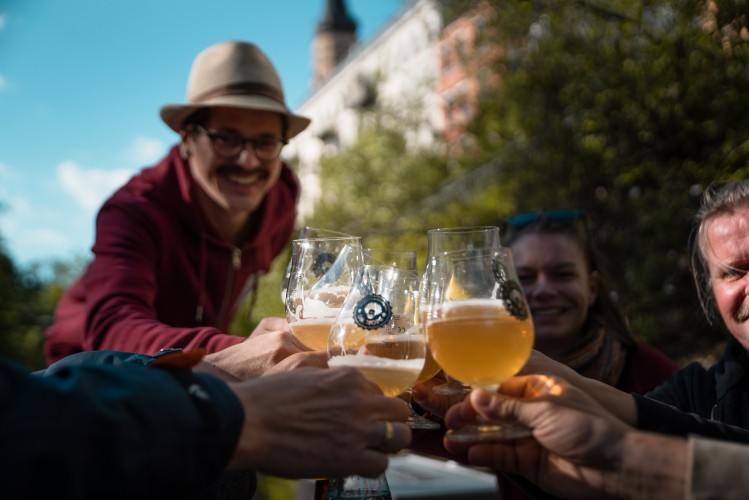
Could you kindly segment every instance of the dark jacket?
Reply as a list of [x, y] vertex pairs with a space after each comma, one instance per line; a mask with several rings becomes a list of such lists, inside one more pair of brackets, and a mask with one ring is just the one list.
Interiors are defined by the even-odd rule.
[[728, 342], [723, 356], [712, 368], [706, 369], [697, 363], [693, 363], [678, 372], [668, 381], [642, 397], [636, 397], [639, 428], [676, 435], [699, 434], [704, 436], [749, 442], [749, 392], [749, 358], [745, 349], [732, 337]]
[[210, 226], [195, 200], [195, 183], [187, 166], [175, 146], [157, 166], [141, 171], [104, 203], [97, 217], [95, 242], [93, 248], [95, 258], [83, 275], [65, 294], [58, 305], [53, 323], [46, 331], [45, 351], [49, 363], [75, 352], [104, 349], [134, 352], [152, 353], [167, 347], [202, 348], [214, 352], [240, 342], [244, 338], [225, 334], [240, 301], [255, 288], [257, 279], [269, 269], [272, 262], [290, 240], [293, 229], [298, 185], [292, 172], [284, 164], [280, 177], [251, 218], [247, 241], [239, 248], [219, 238]]
[[[244, 418], [240, 403], [225, 383], [214, 377], [185, 370], [144, 366], [149, 357], [124, 360], [121, 353], [84, 353], [96, 359], [60, 364], [40, 373], [30, 374], [19, 366], [0, 358], [0, 496], [5, 499], [24, 498], [86, 499], [91, 498], [192, 498], [203, 495], [220, 476], [234, 452]], [[111, 357], [103, 363], [101, 357]]]

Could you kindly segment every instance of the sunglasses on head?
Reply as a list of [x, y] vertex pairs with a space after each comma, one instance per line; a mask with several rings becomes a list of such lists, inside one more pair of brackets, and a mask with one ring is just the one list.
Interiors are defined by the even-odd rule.
[[513, 215], [506, 217], [504, 221], [507, 226], [514, 228], [521, 228], [540, 221], [565, 222], [571, 222], [585, 217], [585, 211], [574, 209], [555, 209], [550, 211], [543, 210], [531, 212], [527, 212]]

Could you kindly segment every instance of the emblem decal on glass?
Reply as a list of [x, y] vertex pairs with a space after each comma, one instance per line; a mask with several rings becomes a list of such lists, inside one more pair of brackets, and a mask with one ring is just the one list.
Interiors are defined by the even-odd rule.
[[364, 297], [357, 303], [354, 309], [354, 321], [360, 327], [366, 329], [374, 329], [381, 328], [389, 322], [392, 316], [392, 308], [389, 302], [381, 296], [376, 294], [372, 294]]
[[495, 279], [499, 286], [497, 290], [497, 297], [503, 301], [508, 312], [514, 317], [524, 321], [528, 316], [528, 312], [523, 297], [523, 292], [519, 284], [515, 281], [510, 279], [507, 272], [500, 261], [496, 260], [492, 264], [492, 268]]

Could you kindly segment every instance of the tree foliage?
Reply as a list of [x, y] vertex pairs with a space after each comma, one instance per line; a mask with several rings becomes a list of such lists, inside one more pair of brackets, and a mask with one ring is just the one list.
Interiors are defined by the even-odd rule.
[[749, 92], [749, 33], [746, 28], [748, 7], [745, 1], [705, 2], [661, 0], [517, 1], [503, 1], [490, 28], [484, 31], [482, 43], [499, 44], [506, 49], [493, 67], [501, 77], [501, 86], [484, 96], [472, 133], [484, 153], [494, 156], [502, 165], [502, 178], [513, 180], [513, 208], [518, 211], [561, 206], [583, 208], [591, 215], [597, 239], [619, 279], [621, 301], [631, 320], [634, 331], [677, 356], [697, 351], [721, 336], [713, 333], [706, 337], [688, 267], [688, 238], [701, 191], [713, 180], [742, 177], [749, 173]]
[[[407, 141], [417, 113], [375, 106], [361, 113], [362, 130], [355, 144], [320, 162], [323, 198], [308, 224], [365, 236], [365, 245], [425, 249], [427, 228], [497, 223], [512, 212], [559, 207], [583, 208], [589, 215], [596, 240], [607, 256], [620, 301], [636, 333], [675, 357], [692, 357], [725, 337], [704, 323], [689, 272], [688, 238], [701, 191], [712, 181], [749, 175], [749, 54], [748, 6], [746, 0], [709, 1], [663, 0], [509, 0], [491, 3], [497, 12], [480, 33], [479, 46], [502, 47], [501, 55], [491, 66], [501, 84], [485, 89], [461, 155], [455, 155], [456, 145], [437, 144], [425, 151]], [[35, 272], [18, 270], [0, 247], [0, 352], [35, 368], [40, 366], [42, 332], [66, 283], [66, 264], [59, 269], [61, 278], [44, 283]], [[244, 303], [231, 330], [246, 336], [262, 316], [284, 315], [279, 293], [281, 275], [288, 259], [288, 252], [275, 260], [270, 273], [261, 279], [253, 310]], [[476, 0], [443, 0], [446, 22], [475, 5]]]
[[42, 353], [43, 331], [46, 315], [41, 306], [42, 286], [38, 279], [31, 273], [24, 273], [18, 269], [4, 250], [0, 247], [0, 356], [15, 360], [30, 369], [42, 368], [45, 364]]
[[35, 264], [27, 268], [21, 268], [15, 264], [5, 249], [0, 238], [0, 357], [13, 360], [31, 370], [43, 369], [46, 365], [43, 353], [44, 331], [51, 323], [55, 307], [65, 290], [81, 272], [88, 261], [81, 257], [72, 257], [68, 262], [54, 261], [44, 264]]
[[[436, 147], [430, 154], [409, 150], [402, 128], [392, 126], [393, 120], [379, 120], [350, 148], [321, 162], [324, 198], [314, 214], [314, 224], [358, 234], [407, 239], [422, 248], [424, 231], [432, 227], [498, 223], [511, 212], [559, 207], [582, 207], [590, 216], [594, 238], [607, 256], [619, 299], [637, 334], [676, 357], [690, 357], [717, 344], [725, 337], [702, 318], [690, 274], [688, 245], [692, 219], [705, 186], [715, 180], [745, 176], [749, 170], [749, 96], [744, 90], [749, 82], [749, 37], [746, 1], [713, 2], [608, 0], [513, 1], [496, 4], [496, 13], [480, 34], [477, 53], [486, 46], [503, 48], [492, 67], [501, 85], [485, 88], [461, 156], [449, 155], [449, 149]], [[445, 0], [446, 21], [477, 4], [472, 0]]]

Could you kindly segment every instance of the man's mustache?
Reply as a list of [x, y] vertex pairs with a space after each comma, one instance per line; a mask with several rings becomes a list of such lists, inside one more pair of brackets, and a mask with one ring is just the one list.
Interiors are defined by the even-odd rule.
[[749, 319], [749, 305], [746, 301], [742, 303], [739, 309], [735, 312], [733, 316], [735, 321], [741, 323]]
[[270, 176], [270, 172], [267, 168], [260, 166], [250, 169], [244, 168], [235, 164], [224, 164], [216, 168], [218, 175], [232, 175], [241, 176], [254, 175], [259, 179], [266, 179]]

